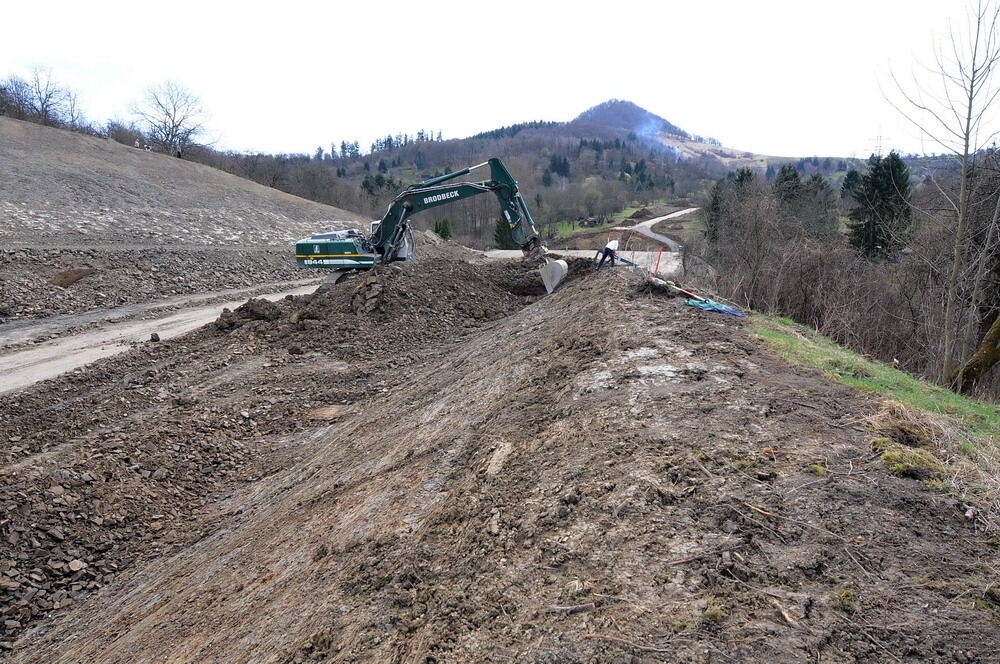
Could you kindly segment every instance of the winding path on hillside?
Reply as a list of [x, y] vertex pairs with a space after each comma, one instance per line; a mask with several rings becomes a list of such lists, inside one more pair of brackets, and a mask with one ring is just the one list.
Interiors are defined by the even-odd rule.
[[627, 231], [634, 231], [667, 245], [670, 247], [671, 251], [680, 253], [684, 247], [681, 244], [666, 236], [652, 230], [654, 225], [663, 221], [682, 217], [701, 209], [697, 207], [692, 207], [669, 214], [638, 223], [634, 226], [626, 227], [615, 227], [614, 230]]

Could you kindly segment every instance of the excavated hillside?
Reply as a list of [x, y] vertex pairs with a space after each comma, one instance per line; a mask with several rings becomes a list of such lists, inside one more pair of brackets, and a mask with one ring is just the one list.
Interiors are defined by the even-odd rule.
[[200, 245], [237, 243], [243, 245], [284, 244], [316, 230], [317, 223], [363, 219], [356, 214], [293, 196], [203, 165], [127, 146], [105, 139], [0, 117], [0, 242], [6, 245], [26, 242], [33, 246], [122, 242], [132, 246], [172, 244]]
[[291, 242], [318, 231], [356, 226], [365, 220], [354, 213], [302, 199], [200, 164], [90, 136], [0, 117], [0, 320], [82, 312], [180, 295], [302, 279], [291, 253]]
[[3, 461], [0, 532], [0, 609], [4, 616], [1, 656], [18, 663], [307, 662], [992, 662], [1000, 650], [995, 589], [997, 552], [964, 516], [961, 504], [915, 479], [892, 476], [871, 452], [870, 434], [858, 421], [876, 405], [850, 390], [780, 361], [745, 331], [743, 321], [686, 307], [681, 301], [643, 292], [625, 272], [575, 270], [556, 294], [543, 297], [526, 266], [483, 261], [458, 247], [428, 248], [420, 259], [275, 303], [254, 300], [194, 333], [133, 351], [0, 399], [0, 436], [14, 442]]

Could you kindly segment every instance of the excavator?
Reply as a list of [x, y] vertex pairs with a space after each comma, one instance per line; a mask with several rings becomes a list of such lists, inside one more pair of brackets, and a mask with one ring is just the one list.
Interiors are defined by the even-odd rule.
[[[341, 270], [368, 269], [375, 265], [412, 259], [414, 247], [413, 235], [408, 219], [413, 215], [428, 209], [491, 192], [496, 195], [505, 219], [526, 260], [539, 264], [540, 275], [547, 292], [552, 293], [567, 274], [567, 261], [549, 258], [527, 207], [518, 189], [517, 183], [499, 159], [491, 158], [486, 162], [411, 185], [393, 199], [382, 219], [372, 222], [369, 234], [356, 229], [325, 232], [296, 242], [296, 259], [302, 266], [332, 268]], [[479, 182], [448, 182], [487, 165], [490, 169], [490, 179]]]

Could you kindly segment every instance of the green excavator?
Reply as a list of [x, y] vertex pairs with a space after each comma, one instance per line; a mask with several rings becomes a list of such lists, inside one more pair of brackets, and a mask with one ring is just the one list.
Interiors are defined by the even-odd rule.
[[[343, 270], [368, 269], [375, 265], [412, 259], [414, 247], [412, 232], [408, 219], [413, 215], [428, 209], [491, 192], [496, 195], [505, 219], [526, 260], [538, 263], [541, 279], [548, 293], [552, 293], [568, 272], [567, 262], [549, 258], [515, 180], [499, 159], [491, 158], [486, 162], [412, 185], [395, 197], [382, 220], [373, 222], [369, 234], [356, 229], [325, 232], [296, 242], [296, 259], [302, 266], [331, 268]], [[447, 182], [484, 166], [490, 167], [490, 179], [479, 182]]]

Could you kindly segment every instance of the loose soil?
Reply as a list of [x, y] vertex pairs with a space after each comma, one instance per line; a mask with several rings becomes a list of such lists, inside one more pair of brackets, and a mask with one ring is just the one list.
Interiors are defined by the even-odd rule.
[[317, 274], [315, 270], [300, 269], [295, 262], [292, 245], [276, 247], [149, 247], [29, 248], [0, 250], [0, 327], [5, 319], [34, 318], [75, 313], [153, 301], [173, 296], [236, 288], [246, 288], [269, 283], [304, 279]]
[[955, 501], [915, 480], [891, 476], [876, 460], [859, 419], [875, 406], [855, 393], [780, 361], [746, 334], [742, 322], [641, 292], [624, 271], [577, 269], [555, 295], [542, 297], [526, 265], [485, 261], [448, 244], [424, 249], [422, 258], [276, 303], [253, 300], [193, 334], [142, 347], [0, 400], [0, 438], [10, 440], [0, 471], [0, 599], [7, 661], [14, 662], [748, 662], [990, 662], [1000, 650], [995, 574], [997, 552]]

